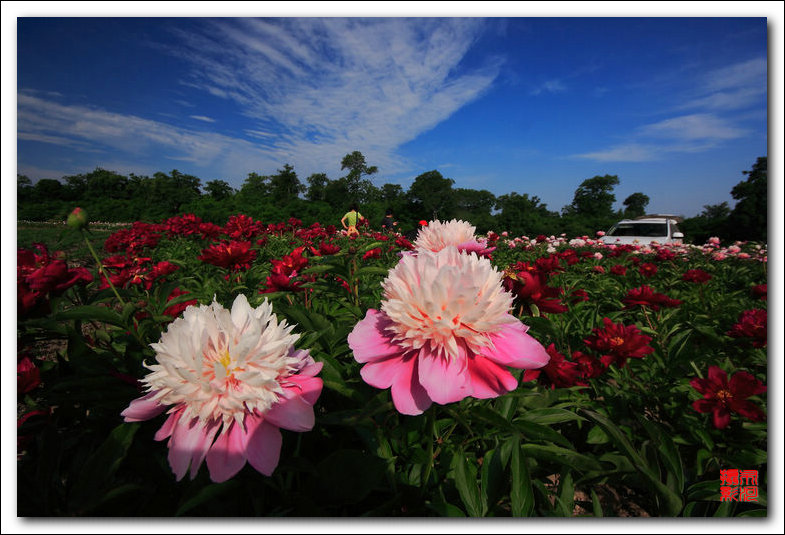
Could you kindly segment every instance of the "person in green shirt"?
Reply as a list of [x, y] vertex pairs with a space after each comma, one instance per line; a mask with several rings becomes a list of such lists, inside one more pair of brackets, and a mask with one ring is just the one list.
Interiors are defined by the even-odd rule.
[[356, 227], [358, 221], [363, 220], [365, 217], [360, 214], [356, 203], [352, 203], [347, 213], [343, 217], [341, 220], [342, 227], [347, 230], [347, 236], [353, 236], [351, 235], [359, 236], [359, 232]]

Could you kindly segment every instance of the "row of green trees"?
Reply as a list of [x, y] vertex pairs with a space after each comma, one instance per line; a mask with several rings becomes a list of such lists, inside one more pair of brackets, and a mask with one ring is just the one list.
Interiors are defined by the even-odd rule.
[[[616, 199], [613, 190], [620, 182], [617, 175], [596, 176], [585, 180], [576, 189], [572, 203], [562, 208], [561, 213], [552, 211], [536, 196], [514, 192], [498, 196], [486, 190], [455, 187], [455, 180], [445, 177], [436, 169], [416, 176], [406, 191], [398, 184], [374, 185], [370, 177], [378, 172], [377, 166], [369, 166], [362, 152], [355, 151], [343, 157], [341, 169], [347, 174], [333, 180], [323, 173], [314, 173], [301, 182], [292, 166], [287, 163], [273, 175], [249, 174], [238, 191], [223, 180], [211, 180], [204, 183], [199, 178], [174, 170], [169, 174], [158, 172], [151, 176], [125, 175], [99, 168], [90, 173], [43, 180], [34, 183], [22, 174], [17, 177], [18, 220], [40, 220], [63, 219], [76, 204], [86, 209], [94, 221], [157, 221], [182, 213], [193, 213], [207, 221], [223, 224], [232, 214], [243, 213], [265, 222], [279, 222], [295, 216], [306, 224], [316, 222], [337, 224], [351, 202], [357, 202], [373, 227], [377, 228], [386, 210], [391, 209], [403, 230], [416, 228], [418, 220], [436, 218], [444, 220], [455, 218], [471, 221], [480, 232], [508, 230], [512, 235], [565, 234], [574, 237], [606, 229], [619, 218], [643, 215], [650, 200], [644, 193], [636, 192], [624, 199], [622, 210], [613, 210]], [[750, 171], [743, 171], [748, 178], [732, 189], [731, 194], [738, 202], [732, 211], [727, 203], [705, 207], [699, 216], [685, 220], [682, 226], [688, 240], [701, 241], [714, 234], [726, 239], [767, 240], [767, 157], [760, 157]]]

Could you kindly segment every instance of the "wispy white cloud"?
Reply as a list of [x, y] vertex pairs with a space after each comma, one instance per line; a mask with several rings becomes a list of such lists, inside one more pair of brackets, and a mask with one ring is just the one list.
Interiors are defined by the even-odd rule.
[[754, 106], [765, 102], [766, 84], [766, 60], [758, 58], [736, 63], [698, 75], [690, 85], [690, 89], [680, 96], [685, 100], [670, 111], [695, 111], [675, 116], [636, 128], [628, 135], [629, 143], [614, 145], [606, 149], [573, 155], [573, 157], [598, 161], [639, 162], [656, 160], [669, 153], [692, 153], [713, 149], [728, 141], [741, 138], [749, 134], [750, 130], [739, 125], [754, 114]]
[[199, 115], [190, 115], [189, 117], [193, 119], [209, 123], [213, 123], [217, 122], [213, 118], [205, 116]]
[[558, 79], [552, 79], [554, 80], [549, 80], [538, 86], [529, 93], [535, 96], [544, 93], [561, 93], [565, 92], [567, 88], [563, 81]]
[[499, 63], [492, 63], [468, 73], [459, 68], [462, 59], [482, 30], [482, 19], [413, 19], [293, 18], [289, 19], [246, 19], [209, 21], [206, 30], [198, 33], [178, 33], [184, 48], [168, 50], [192, 63], [194, 76], [183, 82], [218, 97], [233, 100], [256, 125], [248, 131], [277, 132], [272, 145], [284, 161], [292, 161], [303, 167], [324, 170], [329, 165], [337, 166], [342, 156], [353, 150], [360, 150], [385, 172], [400, 170], [403, 161], [396, 153], [397, 148], [440, 123], [488, 89], [498, 74]]

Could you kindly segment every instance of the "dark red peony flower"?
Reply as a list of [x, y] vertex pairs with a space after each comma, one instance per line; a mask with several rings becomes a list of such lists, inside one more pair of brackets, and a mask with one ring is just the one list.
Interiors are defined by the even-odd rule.
[[563, 388], [575, 386], [587, 386], [586, 382], [580, 380], [582, 375], [580, 366], [577, 363], [569, 361], [560, 353], [555, 349], [555, 345], [552, 343], [545, 349], [551, 357], [547, 365], [539, 369], [529, 369], [524, 372], [522, 379], [523, 382], [536, 380], [539, 378], [541, 382], [551, 385], [551, 388]]
[[645, 262], [647, 263], [642, 263], [639, 267], [639, 271], [642, 276], [649, 278], [653, 276], [657, 273], [658, 269], [656, 265], [650, 262]]
[[40, 383], [40, 372], [38, 368], [29, 357], [25, 355], [18, 359], [17, 366], [17, 395], [22, 395], [31, 391], [37, 387]]
[[570, 295], [570, 303], [573, 304], [589, 300], [589, 296], [587, 292], [583, 289], [578, 288], [573, 290]]
[[[180, 316], [188, 306], [198, 306], [198, 301], [195, 299], [190, 300], [170, 305], [164, 310], [164, 314], [174, 318], [176, 318]], [[175, 288], [170, 294], [167, 299], [167, 303], [180, 296], [188, 295], [190, 293], [179, 288]]]
[[546, 274], [527, 262], [519, 262], [504, 271], [502, 282], [505, 289], [515, 296], [515, 304], [520, 305], [534, 304], [542, 313], [564, 313], [568, 308], [561, 301], [561, 289], [548, 286]]
[[395, 241], [396, 245], [402, 248], [403, 249], [409, 250], [413, 250], [416, 248], [415, 247], [409, 240], [402, 236], [398, 236]]
[[382, 252], [381, 248], [377, 247], [369, 250], [363, 254], [363, 260], [373, 259], [374, 258], [378, 258], [381, 256]]
[[762, 410], [746, 398], [766, 392], [766, 386], [749, 373], [745, 371], [739, 371], [733, 374], [729, 381], [726, 372], [717, 366], [709, 366], [707, 379], [693, 378], [689, 383], [705, 398], [694, 401], [692, 405], [694, 409], [701, 413], [712, 413], [714, 427], [721, 430], [729, 425], [732, 411], [752, 421], [763, 421], [766, 417]]
[[767, 284], [760, 284], [752, 286], [751, 291], [752, 295], [755, 297], [765, 301], [767, 300]]
[[622, 276], [626, 275], [627, 270], [626, 266], [620, 264], [616, 264], [610, 268], [610, 273], [614, 275], [617, 275]]
[[327, 242], [322, 242], [319, 247], [319, 255], [333, 255], [337, 253], [341, 250], [340, 246]]
[[743, 311], [739, 316], [738, 320], [726, 334], [734, 338], [746, 338], [751, 339], [753, 347], [761, 348], [767, 346], [767, 311], [764, 309], [753, 309]]
[[606, 367], [599, 358], [579, 351], [573, 351], [572, 356], [573, 362], [577, 363], [581, 372], [581, 376], [585, 378], [595, 378], [601, 375], [605, 371]]
[[255, 221], [252, 217], [242, 214], [238, 214], [230, 217], [223, 229], [224, 233], [234, 240], [250, 240], [254, 238], [265, 230], [263, 225], [259, 222]]
[[709, 273], [703, 270], [699, 269], [690, 269], [685, 272], [682, 276], [682, 280], [688, 282], [699, 284], [704, 284], [708, 282], [712, 277]]
[[229, 269], [232, 271], [237, 271], [249, 269], [251, 264], [256, 257], [256, 251], [251, 249], [251, 243], [246, 241], [234, 241], [227, 243], [221, 243], [212, 245], [203, 250], [199, 259], [206, 263]]
[[643, 286], [629, 290], [627, 296], [622, 300], [625, 304], [625, 309], [629, 309], [637, 306], [648, 307], [657, 311], [660, 307], [678, 307], [683, 303], [679, 300], [670, 298], [662, 293], [654, 292], [652, 288], [647, 285]]
[[620, 323], [615, 323], [606, 316], [603, 320], [604, 328], [594, 328], [591, 336], [584, 340], [588, 347], [602, 355], [601, 360], [606, 367], [615, 364], [620, 368], [624, 366], [628, 358], [642, 358], [654, 351], [652, 347], [648, 345], [651, 340], [649, 336], [641, 334], [640, 330], [634, 325], [626, 326]]

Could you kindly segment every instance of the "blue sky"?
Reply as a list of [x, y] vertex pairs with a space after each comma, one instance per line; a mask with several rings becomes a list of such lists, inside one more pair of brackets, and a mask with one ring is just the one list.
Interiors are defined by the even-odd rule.
[[498, 196], [513, 191], [539, 197], [551, 211], [561, 211], [582, 181], [596, 175], [617, 174], [616, 207], [635, 191], [650, 196], [649, 211], [694, 216], [707, 204], [735, 203], [729, 192], [759, 156], [767, 156], [767, 22], [765, 16], [700, 17], [510, 17], [412, 18], [399, 16], [368, 18], [223, 18], [220, 11], [211, 18], [61, 18], [20, 18], [17, 22], [17, 172], [35, 180], [88, 172], [97, 167], [140, 175], [175, 169], [209, 180], [222, 179], [239, 189], [248, 173], [272, 174], [289, 162], [303, 182], [311, 173], [324, 172], [331, 178], [340, 177], [342, 156], [357, 149], [380, 171], [372, 178], [377, 185], [389, 182], [407, 187], [417, 175], [436, 168], [459, 187], [487, 189]]

